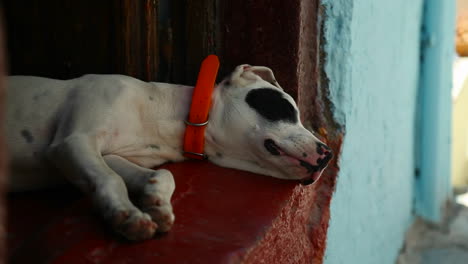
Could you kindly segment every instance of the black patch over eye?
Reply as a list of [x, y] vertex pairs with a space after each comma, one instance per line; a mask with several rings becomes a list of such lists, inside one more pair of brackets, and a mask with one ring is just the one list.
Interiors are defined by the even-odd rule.
[[245, 101], [246, 99], [247, 104], [265, 118], [271, 121], [285, 121], [294, 123], [298, 122], [297, 113], [295, 108], [288, 100], [283, 97], [282, 93], [273, 89], [269, 88], [260, 88], [251, 90], [247, 95]]

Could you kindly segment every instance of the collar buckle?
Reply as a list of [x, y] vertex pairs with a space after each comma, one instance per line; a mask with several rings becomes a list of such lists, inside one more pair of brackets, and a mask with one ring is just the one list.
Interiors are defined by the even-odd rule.
[[208, 158], [208, 156], [207, 155], [203, 153], [199, 153], [187, 151], [184, 151], [184, 155], [187, 157], [190, 157], [191, 155], [196, 156], [191, 158], [193, 158], [203, 160], [207, 160]]
[[199, 123], [192, 123], [187, 120], [184, 121], [186, 125], [198, 127], [205, 126], [209, 123], [209, 120], [205, 121], [207, 122]]

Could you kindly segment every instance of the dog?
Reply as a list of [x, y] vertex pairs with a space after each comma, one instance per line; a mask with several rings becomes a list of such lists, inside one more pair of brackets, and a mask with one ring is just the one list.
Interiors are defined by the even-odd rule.
[[[10, 190], [15, 192], [42, 188], [67, 181], [75, 185], [83, 192], [91, 197], [97, 210], [116, 232], [133, 241], [139, 241], [151, 238], [157, 232], [167, 232], [174, 223], [175, 218], [170, 201], [175, 188], [173, 176], [168, 170], [152, 168], [167, 162], [177, 162], [185, 160], [182, 149], [185, 124], [191, 102], [193, 87], [165, 83], [145, 82], [124, 75], [85, 75], [76, 79], [60, 80], [28, 76], [10, 76], [7, 85], [7, 140], [12, 166], [12, 174], [9, 185]], [[278, 84], [271, 69], [260, 66], [240, 65], [214, 89], [208, 123], [205, 134], [205, 152], [211, 162], [220, 166], [238, 169], [288, 180], [298, 180], [305, 184], [313, 183], [318, 179], [332, 157], [332, 151], [301, 124], [296, 103]], [[49, 168], [57, 168], [61, 173], [49, 173]], [[130, 200], [129, 194], [135, 194], [136, 199]]]

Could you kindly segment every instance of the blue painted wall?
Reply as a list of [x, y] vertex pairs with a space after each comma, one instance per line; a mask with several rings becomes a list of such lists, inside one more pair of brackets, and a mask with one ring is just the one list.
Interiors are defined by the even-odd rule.
[[454, 53], [455, 23], [455, 1], [425, 0], [422, 36], [422, 54], [420, 83], [419, 104], [420, 121], [418, 129], [418, 150], [417, 163], [420, 173], [415, 185], [416, 202], [415, 209], [417, 214], [431, 221], [441, 221], [441, 208], [445, 201], [451, 198], [450, 172], [451, 136], [451, 119], [452, 101], [451, 97], [452, 67]]
[[340, 263], [379, 264], [394, 263], [404, 239], [405, 232], [413, 219], [413, 210], [415, 158], [416, 146], [415, 142], [417, 101], [420, 65], [420, 33], [423, 10], [423, 0], [398, 0], [386, 1], [364, 0], [321, 0], [326, 7], [325, 30], [327, 61], [325, 69], [330, 81], [331, 99], [335, 106], [335, 116], [345, 127], [346, 131], [340, 163], [341, 170], [339, 175], [337, 187], [331, 206], [331, 217], [325, 263], [332, 264]]

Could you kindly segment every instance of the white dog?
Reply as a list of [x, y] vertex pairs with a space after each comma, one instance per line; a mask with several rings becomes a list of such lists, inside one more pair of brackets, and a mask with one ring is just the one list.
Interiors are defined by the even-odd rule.
[[[169, 161], [177, 162], [184, 160], [182, 148], [185, 124], [191, 101], [192, 87], [162, 83], [145, 82], [123, 75], [86, 75], [79, 78], [64, 81], [37, 77], [13, 76], [8, 79], [7, 137], [13, 171], [10, 181], [10, 190], [17, 191], [34, 189], [56, 184], [63, 181], [47, 169], [53, 167], [60, 169], [65, 178], [92, 197], [97, 209], [115, 230], [130, 240], [142, 240], [151, 238], [157, 232], [164, 232], [170, 229], [175, 219], [170, 200], [176, 184], [170, 171], [150, 169]], [[301, 180], [304, 185], [316, 181], [332, 156], [331, 151], [301, 124], [297, 107], [294, 101], [277, 83], [271, 70], [265, 67], [242, 65], [236, 68], [232, 74], [216, 86], [212, 97], [213, 101], [205, 134], [205, 151], [211, 162], [221, 166], [239, 169], [283, 179]], [[128, 192], [137, 194], [132, 202], [129, 198]]]

